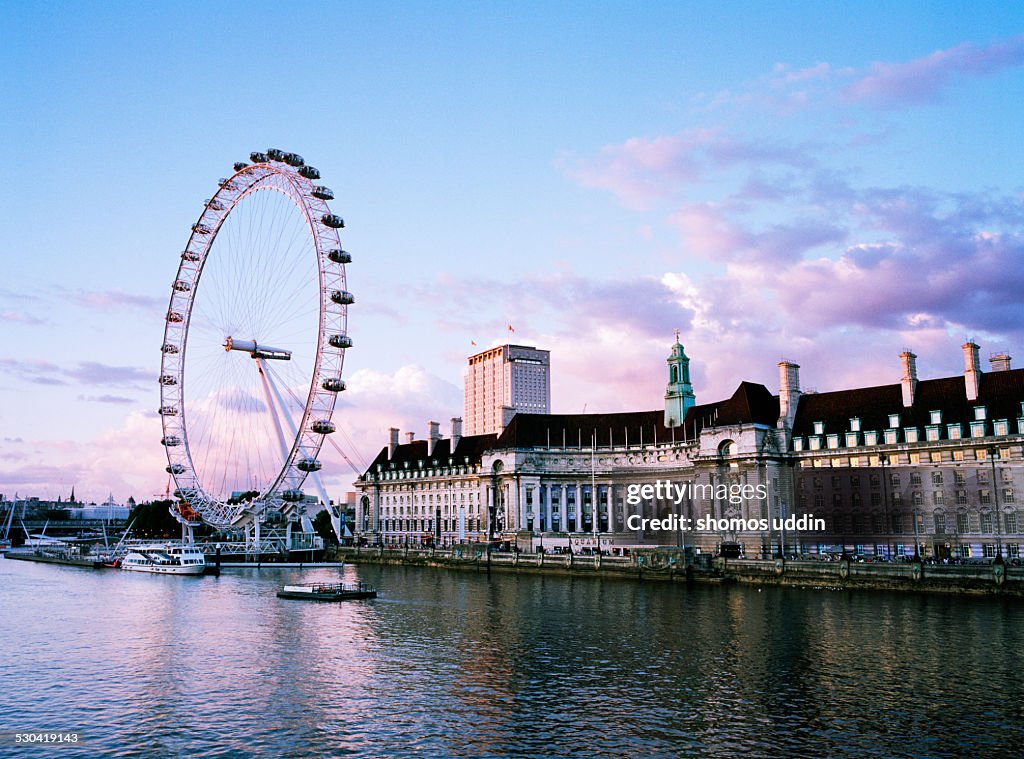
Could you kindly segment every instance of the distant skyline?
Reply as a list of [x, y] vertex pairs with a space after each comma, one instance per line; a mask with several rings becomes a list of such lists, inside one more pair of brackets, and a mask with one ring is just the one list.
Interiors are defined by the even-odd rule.
[[[156, 382], [164, 309], [188, 228], [233, 162], [270, 146], [296, 151], [320, 169], [346, 222], [353, 347], [346, 357], [347, 392], [335, 417], [366, 462], [384, 445], [390, 425], [425, 436], [427, 421], [461, 415], [464, 359], [489, 345], [514, 342], [551, 350], [553, 410], [557, 413], [660, 409], [674, 328], [687, 348], [698, 404], [729, 396], [741, 380], [760, 382], [777, 393], [779, 358], [800, 362], [803, 385], [823, 390], [898, 382], [900, 350], [914, 349], [922, 378], [960, 374], [964, 339], [1024, 361], [1024, 147], [1024, 8], [1006, 3], [714, 3], [446, 4], [87, 3], [64, 7], [27, 1], [0, 10], [0, 114], [4, 278], [0, 283], [0, 493], [101, 500], [151, 499], [166, 488]], [[325, 447], [325, 482], [340, 497], [355, 476]]]

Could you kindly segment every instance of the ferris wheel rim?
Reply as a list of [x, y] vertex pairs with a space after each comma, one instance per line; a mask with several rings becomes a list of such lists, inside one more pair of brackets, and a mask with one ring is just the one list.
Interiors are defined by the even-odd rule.
[[346, 348], [352, 346], [347, 331], [347, 305], [354, 301], [346, 289], [345, 255], [337, 229], [344, 225], [328, 208], [329, 190], [312, 182], [320, 174], [315, 170], [299, 173], [303, 165], [282, 157], [295, 155], [277, 152], [281, 159], [254, 152], [252, 164], [236, 164], [234, 176], [220, 181], [218, 191], [206, 201], [181, 256], [165, 318], [160, 375], [162, 439], [168, 462], [166, 470], [175, 480], [175, 495], [203, 520], [217, 527], [228, 527], [245, 518], [247, 505], [215, 496], [201, 478], [193, 458], [188, 433], [188, 410], [186, 399], [188, 339], [192, 329], [193, 311], [204, 271], [225, 222], [243, 200], [260, 192], [278, 191], [292, 201], [307, 225], [316, 261], [319, 306], [316, 344], [304, 408], [279, 471], [253, 501], [282, 510], [302, 500], [301, 487], [318, 459], [325, 437], [334, 429], [332, 419], [339, 391], [345, 388], [341, 378]]

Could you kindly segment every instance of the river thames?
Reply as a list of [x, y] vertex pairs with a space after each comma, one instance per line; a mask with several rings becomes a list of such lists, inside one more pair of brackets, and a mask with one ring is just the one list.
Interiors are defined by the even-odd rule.
[[[518, 757], [865, 757], [1009, 756], [1024, 744], [1024, 604], [998, 599], [730, 586], [699, 586], [571, 577], [477, 573], [366, 565], [336, 569], [225, 570], [221, 577], [165, 577], [0, 560], [0, 723], [2, 756], [305, 757], [337, 756]], [[274, 594], [283, 583], [340, 579], [379, 587], [378, 600], [334, 604], [279, 600]], [[14, 747], [11, 731], [77, 731], [80, 745]]]

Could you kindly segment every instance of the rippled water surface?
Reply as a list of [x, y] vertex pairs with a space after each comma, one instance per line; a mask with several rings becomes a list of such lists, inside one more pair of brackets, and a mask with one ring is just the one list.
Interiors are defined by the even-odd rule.
[[[0, 730], [78, 730], [84, 744], [13, 749], [6, 737], [0, 756], [353, 756], [722, 757], [1015, 756], [1024, 742], [1024, 604], [990, 599], [736, 587], [714, 587], [371, 566], [304, 570], [228, 570], [220, 578], [177, 578], [0, 561]], [[275, 592], [284, 583], [337, 579], [380, 587], [382, 594], [376, 601], [329, 604], [276, 599]]]

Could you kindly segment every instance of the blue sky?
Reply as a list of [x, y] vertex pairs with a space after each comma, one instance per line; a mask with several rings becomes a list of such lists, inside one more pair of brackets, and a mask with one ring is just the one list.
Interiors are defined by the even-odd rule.
[[[972, 335], [988, 350], [1021, 354], [1022, 150], [1024, 11], [1011, 4], [891, 3], [570, 3], [67, 4], [20, 3], [0, 10], [0, 217], [6, 274], [0, 288], [0, 492], [55, 496], [74, 485], [89, 498], [149, 497], [166, 486], [155, 411], [161, 316], [188, 228], [232, 162], [271, 145], [300, 153], [321, 170], [347, 223], [344, 241], [355, 257], [348, 279], [358, 299], [349, 324], [357, 345], [345, 361], [351, 389], [339, 418], [365, 459], [375, 454], [392, 424], [424, 434], [427, 421], [461, 414], [461, 370], [468, 352], [508, 338], [552, 349], [555, 411], [659, 408], [672, 329], [681, 328], [701, 402], [728, 395], [743, 378], [777, 389], [776, 363], [782, 355], [802, 363], [804, 384], [821, 390], [899, 380], [899, 351], [914, 348], [923, 377], [960, 372], [959, 344]], [[352, 479], [338, 461], [327, 481], [334, 492]]]

